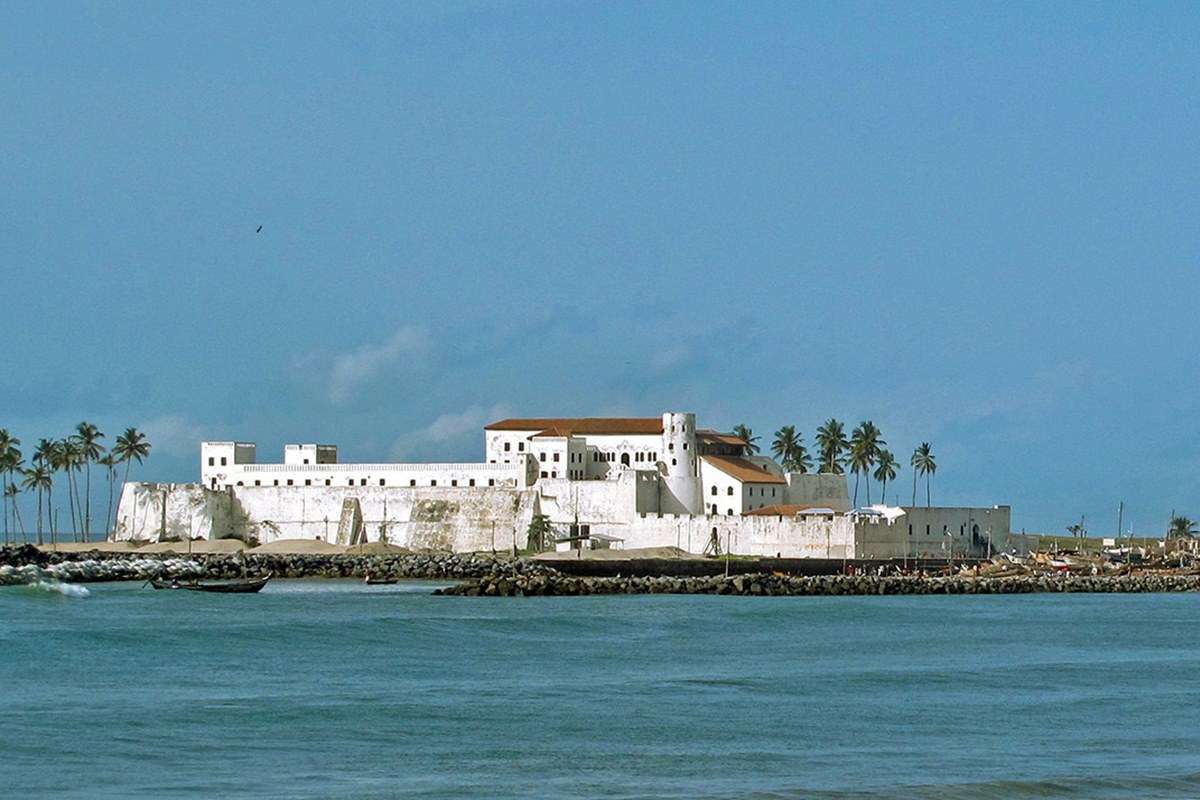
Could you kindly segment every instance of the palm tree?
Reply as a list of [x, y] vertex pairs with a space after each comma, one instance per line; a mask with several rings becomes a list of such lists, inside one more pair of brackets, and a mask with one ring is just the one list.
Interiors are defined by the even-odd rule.
[[[13, 510], [14, 523], [20, 523], [16, 527], [20, 528], [23, 533], [24, 527], [23, 522], [20, 521], [19, 508], [17, 504], [17, 496], [20, 490], [15, 483], [10, 482], [5, 484], [3, 493], [6, 500], [11, 502]], [[16, 530], [14, 530], [12, 536], [12, 540], [15, 545], [16, 539]], [[7, 519], [6, 520], [6, 545], [8, 544]]]
[[751, 429], [747, 426], [743, 424], [735, 425], [732, 431], [733, 435], [744, 440], [747, 444], [746, 450], [748, 454], [754, 454], [759, 452], [759, 448], [756, 443], [760, 437], [754, 435]]
[[34, 467], [24, 470], [22, 488], [37, 491], [38, 499], [37, 534], [37, 542], [39, 546], [44, 544], [42, 518], [42, 501], [43, 493], [52, 490], [52, 475], [50, 469], [44, 459], [37, 459]]
[[1197, 534], [1197, 523], [1184, 516], [1174, 516], [1170, 522], [1167, 534], [1168, 539], [1184, 538], [1189, 539], [1194, 538]]
[[[53, 474], [57, 469], [58, 456], [57, 451], [57, 443], [51, 439], [41, 438], [36, 446], [32, 459], [36, 467], [44, 467], [50, 480], [45, 488], [47, 495], [48, 522], [53, 539], [54, 516], [52, 512], [53, 504], [52, 494], [53, 482]], [[41, 514], [40, 510], [41, 500], [39, 492], [39, 544], [42, 544], [41, 535]]]
[[109, 452], [97, 459], [97, 464], [104, 467], [106, 471], [106, 477], [108, 485], [108, 503], [105, 520], [105, 531], [106, 535], [111, 532], [110, 520], [112, 515], [113, 493], [113, 488], [115, 480], [115, 470], [118, 462], [112, 452]]
[[773, 454], [786, 471], [807, 472], [811, 465], [811, 460], [803, 443], [802, 435], [792, 424], [781, 427], [776, 433], [771, 448]]
[[[22, 454], [18, 448], [21, 443], [20, 439], [14, 436], [6, 429], [0, 429], [0, 475], [6, 474], [7, 478], [4, 482], [5, 487], [13, 482], [13, 473], [22, 466]], [[9, 536], [9, 519], [7, 501], [5, 501], [5, 535], [7, 543]], [[13, 517], [15, 523], [16, 509], [14, 495]]]
[[916, 485], [916, 474], [922, 474], [926, 477], [927, 485], [927, 507], [930, 507], [930, 483], [931, 477], [936, 471], [937, 467], [928, 442], [922, 442], [914, 451], [910, 463], [914, 469], [914, 480], [913, 503], [915, 507]]
[[895, 479], [897, 474], [897, 469], [898, 463], [893, 455], [887, 449], [882, 449], [877, 456], [878, 464], [875, 470], [874, 475], [875, 479], [881, 481], [881, 502], [886, 503], [886, 486], [887, 482]]
[[866, 488], [867, 504], [870, 505], [870, 469], [877, 462], [882, 446], [887, 444], [882, 438], [880, 432], [873, 422], [868, 420], [860, 424], [852, 433], [850, 443], [850, 461], [852, 469], [856, 474], [855, 503], [856, 504], [859, 475], [868, 475], [868, 480]]
[[831, 474], [843, 474], [843, 460], [842, 455], [846, 450], [849, 444], [844, 432], [843, 423], [831, 417], [821, 426], [816, 430], [816, 439], [820, 460], [819, 472]]
[[76, 541], [80, 540], [79, 535], [82, 524], [82, 508], [79, 502], [77, 487], [74, 474], [82, 468], [82, 448], [76, 437], [72, 436], [63, 439], [58, 442], [56, 448], [56, 467], [66, 473], [68, 483], [67, 488], [72, 528]]
[[130, 427], [117, 437], [112, 451], [118, 462], [123, 462], [125, 466], [122, 482], [122, 494], [127, 481], [131, 464], [135, 459], [140, 465], [148, 455], [151, 449], [151, 445], [146, 439], [145, 435], [134, 428]]
[[76, 427], [76, 436], [79, 442], [86, 469], [85, 484], [85, 501], [83, 518], [85, 539], [91, 532], [90, 499], [90, 468], [92, 463], [98, 461], [105, 450], [104, 446], [100, 444], [100, 440], [104, 438], [104, 434], [94, 425], [83, 420]]

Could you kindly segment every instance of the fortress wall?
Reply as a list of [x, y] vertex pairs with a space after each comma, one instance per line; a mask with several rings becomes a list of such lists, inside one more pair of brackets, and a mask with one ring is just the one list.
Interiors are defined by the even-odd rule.
[[361, 506], [368, 541], [377, 541], [383, 532], [390, 543], [408, 547], [461, 551], [497, 549], [511, 550], [515, 536], [518, 547], [524, 547], [527, 528], [537, 507], [536, 491], [507, 488], [309, 487], [237, 487], [223, 491], [206, 489], [196, 484], [127, 484], [118, 509], [117, 539], [159, 539], [163, 502], [166, 498], [168, 516], [165, 536], [257, 539], [260, 543], [299, 538], [336, 541], [343, 500], [356, 497]]

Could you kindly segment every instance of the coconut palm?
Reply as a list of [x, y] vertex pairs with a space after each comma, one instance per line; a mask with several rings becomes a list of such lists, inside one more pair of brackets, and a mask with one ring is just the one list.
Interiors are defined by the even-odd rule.
[[140, 465], [148, 455], [152, 446], [146, 439], [145, 435], [131, 426], [116, 438], [112, 451], [118, 462], [123, 462], [125, 466], [122, 482], [122, 494], [127, 481], [132, 462], [136, 460]]
[[732, 434], [746, 442], [747, 446], [746, 449], [749, 454], [754, 454], [759, 452], [760, 447], [756, 444], [760, 437], [754, 435], [751, 429], [742, 423], [733, 427]]
[[105, 451], [105, 447], [99, 443], [105, 436], [94, 424], [82, 420], [76, 427], [76, 437], [80, 445], [86, 471], [85, 476], [85, 493], [83, 517], [83, 526], [85, 538], [91, 533], [90, 498], [90, 468], [93, 462], [97, 462]]
[[856, 503], [858, 482], [861, 475], [866, 475], [868, 479], [866, 487], [867, 502], [870, 506], [870, 468], [877, 462], [882, 446], [887, 444], [882, 438], [880, 432], [873, 422], [868, 420], [856, 427], [852, 433], [850, 441], [850, 465], [856, 476], [855, 493], [855, 505]]
[[816, 440], [820, 461], [819, 472], [833, 474], [843, 474], [843, 455], [849, 444], [844, 432], [843, 423], [831, 417], [821, 426], [816, 429]]
[[[39, 466], [44, 467], [49, 477], [49, 482], [44, 489], [46, 493], [47, 519], [53, 537], [54, 518], [51, 510], [53, 506], [53, 474], [57, 469], [56, 465], [58, 461], [57, 442], [43, 438], [38, 441], [32, 458], [35, 468]], [[39, 509], [39, 544], [41, 544], [41, 527], [40, 522], [41, 514]]]
[[43, 493], [51, 491], [53, 481], [51, 471], [45, 459], [38, 458], [33, 467], [23, 471], [22, 488], [36, 491], [38, 499], [37, 534], [37, 542], [39, 546], [44, 544], [42, 516], [42, 503]]
[[105, 520], [105, 531], [106, 535], [111, 532], [110, 520], [112, 515], [113, 493], [117, 460], [112, 452], [109, 452], [97, 459], [97, 464], [104, 467], [106, 471], [106, 478], [108, 486], [108, 502]]
[[[7, 502], [12, 504], [14, 522], [19, 523], [15, 526], [23, 531], [24, 527], [20, 519], [19, 508], [17, 504], [17, 500], [20, 490], [15, 483], [9, 482], [5, 484], [3, 493]], [[6, 519], [6, 545], [9, 544], [9, 539]], [[12, 543], [16, 543], [16, 529], [12, 534]]]
[[1189, 539], [1194, 538], [1197, 534], [1197, 523], [1184, 516], [1174, 516], [1170, 522], [1167, 534], [1167, 539], [1177, 539], [1182, 538]]
[[881, 449], [877, 457], [877, 464], [874, 474], [875, 479], [881, 481], [881, 502], [886, 503], [886, 486], [887, 482], [896, 479], [898, 463], [893, 455], [887, 449]]
[[[15, 471], [22, 469], [23, 463], [22, 454], [18, 448], [21, 443], [20, 439], [14, 436], [6, 429], [0, 429], [0, 475], [7, 475], [4, 485], [12, 484]], [[6, 502], [5, 513], [6, 540], [8, 538], [9, 526], [9, 518]], [[14, 496], [13, 517], [15, 523], [16, 514], [15, 497]]]
[[775, 434], [771, 447], [772, 452], [775, 457], [787, 471], [807, 472], [811, 465], [811, 460], [803, 443], [802, 434], [796, 430], [795, 426], [787, 425], [781, 427]]
[[75, 479], [75, 473], [81, 470], [83, 461], [82, 448], [78, 440], [73, 436], [58, 440], [55, 450], [55, 467], [64, 472], [67, 478], [67, 489], [72, 530], [77, 542], [82, 525], [81, 518], [81, 505], [79, 501], [77, 486]]
[[930, 507], [930, 487], [931, 477], [936, 471], [937, 467], [928, 442], [922, 442], [914, 451], [910, 463], [914, 470], [913, 504], [915, 507], [916, 487], [916, 476], [920, 474], [925, 476], [927, 484], [927, 507]]

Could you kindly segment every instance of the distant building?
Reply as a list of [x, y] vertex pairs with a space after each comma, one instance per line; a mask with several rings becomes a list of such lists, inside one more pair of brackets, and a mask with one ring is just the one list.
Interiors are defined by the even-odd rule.
[[362, 518], [367, 537], [411, 546], [461, 550], [525, 547], [525, 532], [535, 513], [548, 516], [559, 540], [571, 546], [641, 547], [670, 545], [698, 553], [728, 548], [737, 553], [829, 557], [893, 557], [979, 552], [1008, 534], [1008, 507], [972, 509], [883, 508], [851, 511], [845, 476], [786, 472], [770, 458], [752, 454], [746, 442], [732, 434], [697, 428], [693, 413], [667, 412], [658, 417], [608, 418], [521, 418], [500, 420], [485, 425], [483, 462], [409, 463], [339, 463], [336, 445], [310, 443], [285, 445], [282, 463], [258, 463], [256, 445], [248, 442], [201, 442], [199, 485], [128, 484], [118, 508], [117, 536], [138, 539], [229, 536], [266, 541], [277, 538], [318, 538], [335, 541], [342, 512], [352, 504]]

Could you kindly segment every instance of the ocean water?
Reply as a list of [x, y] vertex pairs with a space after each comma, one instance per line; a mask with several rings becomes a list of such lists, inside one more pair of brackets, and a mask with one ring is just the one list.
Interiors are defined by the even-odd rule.
[[1189, 798], [1200, 794], [1200, 595], [761, 598], [666, 596], [498, 599], [430, 597], [431, 583], [372, 588], [351, 581], [277, 581], [255, 597], [144, 590], [136, 584], [93, 585], [85, 598], [38, 588], [0, 588], [0, 796], [72, 798], [560, 797], [645, 798]]

